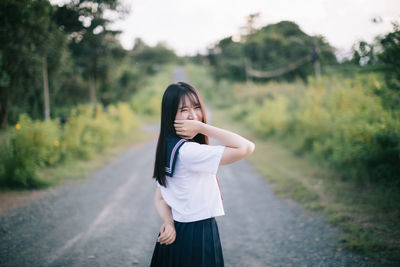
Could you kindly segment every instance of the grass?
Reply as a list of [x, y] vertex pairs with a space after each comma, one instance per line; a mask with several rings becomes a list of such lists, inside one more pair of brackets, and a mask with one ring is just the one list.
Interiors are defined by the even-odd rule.
[[399, 226], [400, 211], [399, 190], [395, 188], [388, 188], [383, 185], [379, 186], [370, 184], [361, 185], [354, 182], [343, 180], [341, 176], [334, 171], [317, 163], [311, 156], [306, 155], [296, 156], [288, 146], [280, 140], [272, 138], [267, 139], [258, 137], [241, 123], [235, 122], [226, 111], [219, 109], [213, 111], [213, 120], [216, 125], [240, 133], [256, 143], [256, 150], [249, 158], [256, 168], [272, 185], [274, 193], [281, 198], [289, 198], [301, 203], [303, 207], [316, 212], [323, 212], [327, 217], [329, 222], [342, 229], [342, 234], [336, 238], [343, 244], [343, 248], [365, 255], [380, 263], [394, 265], [400, 261], [400, 231]]

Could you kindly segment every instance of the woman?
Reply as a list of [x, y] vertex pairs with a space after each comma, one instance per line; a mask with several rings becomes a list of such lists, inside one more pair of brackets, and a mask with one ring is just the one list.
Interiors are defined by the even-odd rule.
[[[180, 82], [169, 85], [163, 96], [160, 134], [158, 140], [153, 178], [157, 179], [157, 187], [154, 200], [157, 211], [163, 222], [160, 230], [151, 261], [151, 266], [224, 266], [224, 262], [217, 224], [215, 217], [224, 215], [221, 193], [216, 175], [219, 165], [224, 165], [240, 160], [253, 152], [255, 145], [246, 139], [236, 134], [207, 124], [205, 111], [203, 102], [195, 88], [187, 83]], [[208, 137], [214, 138], [222, 144], [214, 146], [208, 145]]]

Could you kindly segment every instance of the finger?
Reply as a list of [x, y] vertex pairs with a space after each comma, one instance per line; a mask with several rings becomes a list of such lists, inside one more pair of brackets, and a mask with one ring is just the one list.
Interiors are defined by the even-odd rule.
[[184, 138], [191, 137], [183, 132], [176, 132], [178, 136], [180, 136]]
[[166, 243], [166, 239], [162, 239], [160, 240], [159, 241], [160, 244], [165, 244]]
[[165, 240], [167, 241], [171, 239], [173, 236], [175, 232], [173, 229], [167, 229], [165, 236]]
[[176, 236], [174, 235], [173, 235], [167, 240], [167, 244], [172, 244], [175, 240]]
[[165, 232], [160, 236], [160, 240], [165, 242], [165, 240], [167, 240], [169, 236], [170, 235], [166, 232]]
[[184, 133], [185, 132], [184, 129], [180, 128], [175, 128], [175, 130], [178, 134], [178, 131], [180, 133]]
[[168, 245], [169, 244], [172, 242], [172, 236], [167, 238], [166, 238], [164, 242], [164, 243]]
[[174, 125], [174, 128], [177, 129], [181, 130], [185, 128], [184, 127], [183, 125]]
[[158, 239], [159, 242], [161, 243], [165, 242], [166, 238], [166, 234], [164, 233], [160, 235]]
[[172, 244], [175, 240], [175, 236], [170, 240], [169, 244]]

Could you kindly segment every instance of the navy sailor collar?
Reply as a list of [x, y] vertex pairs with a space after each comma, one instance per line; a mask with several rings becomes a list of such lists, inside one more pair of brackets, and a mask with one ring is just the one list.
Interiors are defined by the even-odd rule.
[[170, 177], [172, 177], [174, 173], [175, 165], [178, 154], [181, 147], [187, 140], [179, 138], [179, 137], [168, 135], [166, 138], [166, 153], [167, 153], [166, 157], [165, 174]]

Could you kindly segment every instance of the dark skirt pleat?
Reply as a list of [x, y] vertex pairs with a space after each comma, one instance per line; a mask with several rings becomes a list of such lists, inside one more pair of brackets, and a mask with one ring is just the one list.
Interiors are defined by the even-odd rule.
[[224, 266], [223, 254], [221, 245], [217, 223], [214, 217], [204, 220], [193, 222], [185, 223], [174, 221], [176, 233], [176, 239], [171, 245], [161, 245], [158, 241], [156, 243], [151, 262], [151, 266], [164, 267], [168, 267], [191, 266], [195, 267], [210, 266]]

